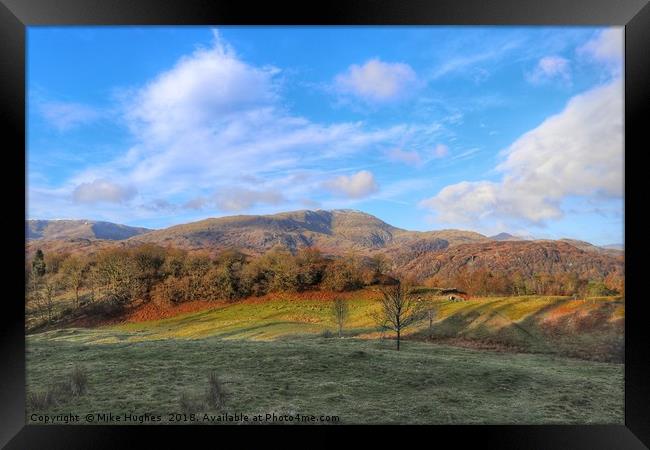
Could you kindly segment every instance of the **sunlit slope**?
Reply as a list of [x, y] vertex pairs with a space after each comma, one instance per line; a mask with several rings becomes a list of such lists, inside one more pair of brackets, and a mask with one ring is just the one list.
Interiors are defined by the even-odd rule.
[[[624, 300], [613, 297], [576, 300], [565, 297], [495, 297], [456, 302], [439, 299], [428, 300], [435, 314], [431, 328], [427, 319], [405, 332], [407, 338], [426, 340], [451, 341], [458, 344], [507, 350], [555, 353], [592, 359], [618, 361], [623, 355], [623, 334]], [[159, 339], [197, 339], [212, 336], [230, 339], [269, 340], [300, 335], [319, 335], [337, 330], [331, 312], [332, 298], [318, 298], [318, 294], [297, 294], [282, 294], [262, 299], [217, 305], [212, 309], [177, 316], [161, 320], [123, 324], [96, 329], [80, 336], [71, 329], [45, 333], [53, 339], [83, 339], [89, 342], [110, 342]], [[346, 337], [375, 338], [380, 337], [373, 315], [379, 310], [376, 292], [362, 291], [343, 295], [349, 306], [349, 316], [343, 331]]]

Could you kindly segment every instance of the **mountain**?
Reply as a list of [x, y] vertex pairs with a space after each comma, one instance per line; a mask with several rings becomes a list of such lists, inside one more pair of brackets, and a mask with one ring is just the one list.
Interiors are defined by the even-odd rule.
[[607, 254], [614, 256], [618, 256], [623, 254], [623, 249], [619, 248], [602, 246], [596, 246], [588, 242], [574, 239], [565, 239], [567, 238], [559, 240], [562, 242], [565, 242], [583, 250], [588, 251]]
[[607, 244], [609, 245], [604, 245], [600, 248], [617, 250], [623, 251], [624, 249], [624, 244]]
[[25, 226], [25, 233], [27, 240], [43, 240], [41, 241], [82, 239], [95, 240], [122, 240], [151, 231], [146, 228], [134, 227], [108, 222], [84, 220], [27, 220]]
[[293, 250], [305, 247], [317, 247], [326, 253], [340, 254], [349, 251], [372, 251], [396, 247], [412, 247], [424, 250], [438, 249], [461, 243], [485, 241], [489, 239], [478, 233], [456, 230], [446, 230], [421, 232], [404, 230], [390, 225], [371, 215], [355, 210], [312, 211], [302, 210], [271, 215], [243, 215], [209, 219], [150, 232], [130, 239], [131, 242], [151, 243], [189, 249], [212, 249], [235, 248], [252, 253], [261, 253], [279, 245]]
[[490, 237], [475, 232], [458, 230], [410, 231], [395, 227], [371, 215], [355, 210], [302, 210], [269, 215], [242, 215], [208, 219], [157, 230], [130, 227], [104, 222], [82, 221], [28, 221], [26, 225], [31, 238], [26, 249], [29, 255], [39, 247], [45, 252], [65, 252], [89, 254], [102, 248], [115, 247], [128, 247], [146, 243], [195, 251], [206, 250], [212, 253], [231, 248], [253, 255], [258, 255], [278, 246], [292, 250], [308, 247], [318, 247], [325, 255], [344, 255], [352, 252], [360, 256], [384, 255], [394, 270], [402, 276], [424, 279], [437, 274], [448, 278], [467, 268], [485, 268], [495, 273], [520, 273], [527, 276], [538, 273], [557, 273], [573, 272], [583, 276], [603, 276], [613, 272], [624, 273], [623, 251], [598, 247], [587, 242], [569, 239], [557, 240], [528, 240], [505, 233]]
[[588, 277], [601, 277], [615, 271], [622, 273], [624, 265], [622, 253], [615, 257], [609, 254], [581, 249], [565, 241], [494, 241], [460, 245], [447, 248], [439, 252], [428, 252], [396, 269], [399, 273], [422, 279], [435, 275], [451, 277], [467, 268], [477, 269], [484, 268], [494, 273], [510, 274], [518, 272], [526, 276], [542, 273], [556, 274], [573, 273]]
[[496, 235], [495, 235], [488, 237], [492, 240], [499, 241], [507, 241], [520, 240], [522, 239], [514, 235], [507, 233], [503, 232]]

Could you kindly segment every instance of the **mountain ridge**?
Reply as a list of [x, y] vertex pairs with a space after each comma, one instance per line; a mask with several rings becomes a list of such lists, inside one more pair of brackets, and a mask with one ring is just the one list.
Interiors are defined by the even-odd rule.
[[95, 237], [84, 237], [92, 220], [72, 227], [73, 233], [62, 234], [50, 233], [49, 238], [27, 241], [26, 252], [31, 255], [38, 247], [46, 253], [76, 253], [91, 254], [100, 250], [113, 247], [127, 248], [147, 244], [215, 254], [225, 250], [237, 250], [254, 257], [278, 247], [294, 252], [306, 248], [318, 248], [325, 256], [338, 257], [353, 254], [362, 258], [383, 257], [395, 273], [405, 278], [422, 280], [437, 276], [449, 279], [466, 270], [484, 269], [496, 274], [522, 274], [529, 277], [541, 273], [553, 274], [576, 273], [582, 276], [604, 277], [611, 273], [624, 273], [623, 251], [597, 247], [587, 242], [570, 239], [552, 240], [532, 240], [518, 239], [512, 235], [489, 237], [476, 232], [450, 229], [427, 231], [409, 231], [391, 225], [372, 215], [356, 210], [301, 210], [268, 215], [244, 215], [210, 218], [157, 230], [139, 229], [126, 229], [134, 235], [119, 240], [99, 239]]
[[82, 219], [55, 219], [51, 220], [43, 219], [27, 219], [25, 225], [25, 235], [27, 240], [51, 240], [74, 239], [89, 239], [120, 240], [127, 239], [133, 236], [151, 231], [150, 229], [141, 227], [135, 227], [104, 221], [98, 221]]
[[426, 245], [422, 242], [434, 239], [444, 240], [451, 246], [463, 243], [486, 241], [540, 241], [567, 242], [581, 249], [616, 254], [623, 251], [623, 244], [617, 244], [598, 246], [585, 241], [567, 238], [553, 240], [519, 236], [504, 232], [489, 237], [474, 231], [455, 229], [446, 229], [422, 231], [406, 230], [389, 224], [373, 215], [353, 209], [311, 210], [305, 209], [265, 215], [238, 215], [208, 218], [158, 229], [129, 226], [112, 222], [83, 219], [26, 219], [26, 237], [28, 241], [67, 240], [95, 240], [156, 242], [160, 240], [192, 249], [202, 245], [212, 246], [218, 243], [219, 239], [225, 239], [227, 247], [237, 246], [240, 242], [232, 236], [235, 228], [246, 231], [251, 238], [252, 228], [265, 229], [264, 237], [255, 236], [259, 242], [244, 246], [253, 250], [257, 247], [266, 252], [269, 243], [273, 245], [285, 245], [292, 249], [315, 244], [314, 237], [319, 234], [333, 237], [329, 244], [338, 245], [341, 239], [353, 241], [351, 247], [378, 248], [400, 244], [415, 246]]

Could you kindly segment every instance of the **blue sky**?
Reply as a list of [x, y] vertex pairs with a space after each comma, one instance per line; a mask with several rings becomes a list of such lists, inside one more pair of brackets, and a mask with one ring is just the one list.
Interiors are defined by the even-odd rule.
[[413, 230], [459, 228], [494, 234], [502, 231], [544, 238], [572, 237], [600, 244], [623, 243], [623, 147], [622, 28], [552, 27], [402, 27], [73, 27], [28, 29], [28, 97], [27, 202], [29, 219], [84, 218], [158, 228], [205, 218], [237, 214], [263, 214], [289, 210], [349, 208], [366, 211], [394, 225]]

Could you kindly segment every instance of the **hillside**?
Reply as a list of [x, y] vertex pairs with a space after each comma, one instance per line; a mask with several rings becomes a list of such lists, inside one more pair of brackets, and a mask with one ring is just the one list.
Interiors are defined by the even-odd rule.
[[254, 215], [244, 215], [210, 219], [171, 227], [131, 238], [131, 242], [143, 242], [189, 249], [214, 249], [235, 248], [251, 253], [262, 253], [276, 246], [281, 246], [293, 250], [306, 247], [317, 247], [326, 253], [341, 254], [350, 251], [360, 251], [365, 252], [394, 247], [411, 246], [426, 249], [439, 249], [459, 243], [487, 241], [485, 236], [475, 232], [456, 230], [448, 230], [421, 232], [404, 230], [390, 225], [371, 215], [358, 211], [351, 210], [315, 211], [303, 210], [264, 216]]
[[27, 220], [25, 224], [25, 232], [27, 240], [39, 240], [43, 241], [84, 239], [91, 240], [122, 240], [151, 231], [146, 228], [128, 226], [109, 222], [84, 220]]
[[577, 248], [587, 251], [601, 253], [613, 256], [619, 256], [623, 254], [623, 249], [619, 247], [610, 245], [611, 246], [596, 246], [588, 242], [583, 241], [574, 239], [561, 239], [560, 241], [568, 243]]
[[[423, 320], [405, 332], [406, 339], [427, 340], [477, 348], [488, 348], [497, 350], [555, 354], [590, 359], [621, 362], [623, 357], [623, 343], [624, 299], [617, 297], [606, 297], [574, 300], [565, 296], [478, 297], [462, 302], [453, 302], [436, 295], [433, 290], [420, 289], [418, 294], [428, 301], [435, 312], [431, 331], [427, 320]], [[379, 336], [373, 314], [379, 308], [378, 301], [382, 294], [376, 289], [370, 288], [353, 292], [339, 293], [324, 291], [293, 293], [273, 293], [260, 298], [253, 297], [237, 302], [212, 302], [198, 301], [175, 305], [159, 305], [147, 303], [133, 307], [123, 315], [101, 322], [90, 322], [81, 315], [75, 319], [69, 318], [68, 326], [93, 328], [99, 325], [96, 344], [106, 342], [104, 332], [132, 334], [127, 340], [136, 341], [167, 339], [199, 339], [216, 336], [228, 339], [275, 340], [298, 335], [316, 335], [337, 330], [331, 311], [333, 299], [339, 298], [347, 301], [349, 314], [345, 326], [345, 336], [372, 339]]]
[[392, 270], [400, 275], [423, 280], [435, 274], [449, 277], [467, 268], [484, 268], [506, 274], [519, 273], [527, 276], [543, 272], [553, 274], [572, 272], [584, 277], [602, 277], [614, 271], [623, 273], [623, 251], [606, 249], [579, 240], [521, 240], [506, 233], [488, 237], [475, 232], [459, 230], [409, 231], [395, 227], [371, 215], [356, 210], [302, 210], [271, 215], [244, 215], [207, 219], [154, 231], [103, 222], [83, 221], [27, 221], [26, 226], [30, 238], [27, 244], [28, 256], [40, 247], [44, 252], [65, 252], [91, 254], [99, 249], [114, 246], [134, 246], [146, 243], [189, 250], [206, 250], [213, 253], [226, 249], [237, 249], [251, 255], [259, 255], [275, 247], [283, 247], [293, 251], [308, 247], [317, 247], [326, 255], [345, 255], [351, 252], [361, 256], [385, 255]]
[[623, 272], [623, 255], [613, 256], [602, 252], [579, 248], [565, 241], [491, 241], [450, 247], [440, 252], [429, 252], [411, 260], [398, 270], [403, 274], [407, 274], [423, 279], [436, 275], [450, 277], [467, 268], [475, 269], [484, 268], [492, 272], [507, 274], [518, 272], [526, 276], [531, 276], [542, 272], [550, 274], [575, 273], [584, 277], [602, 277], [614, 271]]

